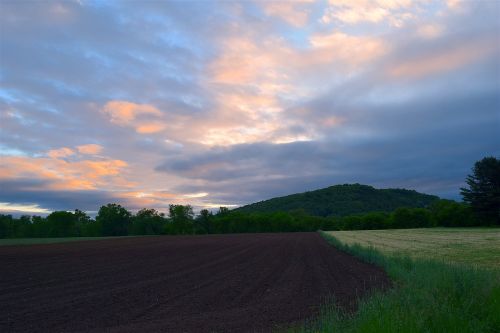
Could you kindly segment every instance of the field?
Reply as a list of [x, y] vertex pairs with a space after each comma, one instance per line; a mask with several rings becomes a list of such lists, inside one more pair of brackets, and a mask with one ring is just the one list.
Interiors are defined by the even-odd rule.
[[383, 253], [390, 255], [397, 253], [415, 258], [426, 258], [439, 260], [452, 263], [475, 265], [482, 267], [493, 267], [500, 268], [500, 228], [430, 228], [426, 229], [373, 230], [353, 231], [342, 231], [328, 232], [340, 241], [351, 245], [357, 243], [363, 246], [372, 246]]
[[0, 277], [0, 332], [66, 332], [70, 331], [105, 332], [222, 332], [269, 331], [318, 316], [321, 305], [334, 299], [338, 307], [350, 314], [356, 308], [358, 298], [377, 289], [385, 289], [391, 284], [382, 269], [363, 262], [332, 247], [317, 233], [293, 233], [289, 234], [250, 234], [230, 235], [135, 237], [92, 241], [22, 246], [0, 246], [0, 263], [2, 270]]
[[[470, 239], [475, 234], [479, 241], [492, 237], [495, 241], [495, 230], [448, 229], [417, 230], [423, 232], [418, 237], [414, 235], [415, 230], [356, 231], [348, 232], [322, 232], [323, 237], [332, 245], [365, 261], [384, 268], [393, 282], [393, 288], [382, 293], [378, 293], [359, 301], [357, 313], [349, 314], [335, 307], [326, 307], [314, 324], [301, 327], [293, 332], [320, 333], [380, 333], [420, 332], [495, 333], [500, 332], [500, 270], [493, 265], [482, 266], [487, 262], [496, 263], [495, 259], [483, 261], [481, 265], [476, 265], [475, 260], [485, 255], [474, 255], [475, 248]], [[467, 259], [459, 260], [444, 246], [448, 242], [452, 244], [460, 241], [468, 245], [470, 253]], [[405, 244], [420, 241], [426, 246], [420, 245], [419, 250], [415, 249], [413, 244]], [[400, 249], [408, 252], [412, 257], [392, 254], [401, 253]], [[416, 255], [415, 251], [423, 251], [425, 255]], [[444, 259], [443, 253], [454, 259]], [[436, 254], [432, 253], [431, 248], [436, 248]], [[484, 237], [478, 237], [475, 230]], [[462, 249], [459, 245], [453, 249]]]
[[91, 240], [100, 240], [113, 238], [132, 237], [134, 236], [120, 236], [118, 237], [69, 237], [47, 238], [20, 238], [0, 239], [0, 246], [17, 245], [25, 245], [44, 244], [48, 244], [68, 242], [82, 241]]

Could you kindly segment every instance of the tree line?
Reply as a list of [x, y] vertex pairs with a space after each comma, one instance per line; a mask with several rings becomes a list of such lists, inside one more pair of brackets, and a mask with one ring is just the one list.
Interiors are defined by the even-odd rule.
[[487, 157], [475, 163], [472, 174], [467, 177], [466, 182], [469, 187], [460, 189], [464, 202], [460, 203], [450, 200], [437, 200], [425, 208], [400, 207], [390, 212], [374, 212], [345, 216], [314, 216], [301, 209], [284, 212], [248, 212], [240, 210], [232, 210], [222, 207], [214, 214], [204, 208], [196, 217], [190, 205], [170, 205], [168, 216], [154, 209], [141, 209], [135, 214], [118, 204], [108, 204], [100, 208], [95, 219], [78, 209], [73, 212], [63, 211], [54, 211], [46, 217], [25, 215], [15, 219], [12, 215], [0, 215], [0, 238], [107, 236], [178, 234], [244, 233], [251, 232], [288, 232], [328, 230], [390, 229], [405, 228], [417, 228], [441, 226], [447, 227], [500, 226], [500, 160], [493, 157]]
[[165, 234], [174, 235], [275, 232], [292, 232], [326, 230], [396, 229], [403, 228], [419, 228], [440, 226], [449, 227], [465, 227], [491, 225], [490, 221], [483, 220], [477, 217], [469, 205], [448, 200], [439, 200], [428, 208], [398, 208], [391, 213], [376, 212], [340, 217], [325, 217], [308, 215], [302, 209], [289, 212], [249, 213], [234, 211], [222, 207], [215, 213], [203, 209], [196, 217], [190, 205], [170, 205], [168, 216], [153, 209], [141, 209], [135, 215], [119, 204], [109, 204], [101, 207], [95, 219], [78, 209], [73, 212], [55, 211], [45, 217], [24, 215], [17, 219], [9, 215], [0, 215], [0, 238], [70, 237], [116, 236], [137, 235], [160, 235]]

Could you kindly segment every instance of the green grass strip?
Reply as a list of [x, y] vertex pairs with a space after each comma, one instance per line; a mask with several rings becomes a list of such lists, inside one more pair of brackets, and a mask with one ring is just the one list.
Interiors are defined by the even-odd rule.
[[428, 259], [411, 259], [407, 256], [395, 255], [385, 255], [371, 247], [363, 247], [358, 244], [346, 245], [331, 235], [321, 232], [322, 236], [332, 245], [365, 261], [384, 268], [394, 283], [393, 288], [383, 293], [376, 293], [360, 301], [358, 311], [354, 314], [347, 314], [332, 306], [325, 307], [318, 319], [301, 327], [290, 329], [289, 332], [332, 332], [403, 332], [407, 333], [418, 332], [455, 332], [459, 333], [474, 332], [500, 332], [500, 272], [496, 269], [488, 269], [472, 266], [446, 263]]

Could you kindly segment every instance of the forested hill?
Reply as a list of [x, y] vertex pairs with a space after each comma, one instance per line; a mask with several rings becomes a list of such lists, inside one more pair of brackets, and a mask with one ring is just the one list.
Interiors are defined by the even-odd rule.
[[439, 197], [420, 193], [413, 190], [399, 189], [376, 189], [370, 186], [358, 184], [345, 184], [343, 185], [337, 185], [322, 189], [275, 198], [255, 203], [237, 208], [235, 211], [248, 212], [268, 212], [302, 210], [311, 215], [322, 216], [345, 216], [354, 214], [378, 211], [390, 212], [399, 207], [427, 207]]

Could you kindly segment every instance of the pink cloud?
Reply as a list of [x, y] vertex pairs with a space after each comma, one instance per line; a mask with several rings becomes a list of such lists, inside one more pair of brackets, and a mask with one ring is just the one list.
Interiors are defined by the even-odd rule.
[[83, 154], [87, 154], [92, 155], [99, 154], [103, 149], [104, 148], [100, 145], [96, 144], [88, 144], [84, 145], [81, 145], [76, 147], [79, 153]]
[[200, 142], [207, 145], [228, 145], [261, 141], [276, 142], [288, 142], [308, 140], [316, 136], [313, 130], [308, 133], [290, 133], [289, 126], [295, 126], [296, 122], [284, 113], [293, 99], [310, 98], [320, 90], [311, 90], [311, 83], [304, 78], [314, 78], [320, 86], [325, 85], [325, 78], [331, 77], [335, 72], [340, 73], [356, 71], [363, 65], [369, 64], [388, 52], [388, 47], [381, 38], [365, 36], [357, 36], [335, 31], [330, 33], [317, 33], [309, 37], [310, 47], [305, 49], [296, 49], [284, 40], [272, 38], [252, 38], [246, 34], [225, 38], [220, 41], [221, 54], [210, 64], [208, 72], [209, 78], [206, 88], [216, 96], [217, 108], [213, 115], [217, 121], [205, 123], [208, 128], [195, 138]]
[[388, 51], [388, 46], [381, 38], [365, 36], [354, 36], [338, 31], [330, 33], [315, 34], [310, 37], [310, 42], [314, 49], [310, 53], [310, 57], [305, 57], [306, 61], [319, 64], [330, 63], [341, 63], [352, 68], [373, 61], [384, 54]]
[[264, 1], [259, 3], [262, 7], [266, 15], [271, 16], [277, 17], [281, 19], [291, 25], [297, 27], [302, 27], [306, 25], [309, 19], [310, 10], [307, 5], [313, 2], [307, 0], [305, 1], [294, 1], [284, 2]]
[[366, 22], [374, 23], [387, 22], [392, 26], [396, 27], [400, 27], [408, 20], [414, 18], [412, 11], [423, 1], [401, 0], [330, 0], [327, 8], [321, 20], [322, 23], [328, 24], [335, 20], [347, 24], [356, 24]]
[[142, 134], [147, 134], [159, 132], [165, 129], [165, 125], [160, 123], [145, 123], [141, 124], [137, 124], [136, 128], [136, 132]]
[[48, 156], [55, 159], [58, 158], [62, 158], [70, 156], [75, 154], [75, 153], [72, 149], [65, 147], [62, 148], [51, 150], [47, 152], [47, 156]]
[[128, 182], [124, 182], [120, 180], [122, 174], [128, 163], [121, 160], [106, 159], [94, 160], [67, 161], [56, 157], [47, 158], [41, 157], [6, 156], [2, 161], [0, 168], [0, 179], [9, 180], [23, 178], [35, 178], [48, 180], [47, 189], [70, 190], [95, 189], [105, 185], [110, 186], [114, 186], [119, 183], [129, 186], [133, 183]]
[[159, 132], [165, 128], [165, 126], [162, 122], [162, 112], [154, 106], [149, 104], [138, 104], [126, 101], [119, 101], [115, 100], [106, 103], [102, 109], [102, 112], [109, 116], [112, 123], [122, 126], [129, 126], [135, 128], [136, 132], [142, 134], [147, 134]]
[[151, 105], [147, 104], [138, 104], [130, 102], [124, 101], [119, 101], [115, 100], [106, 103], [102, 111], [107, 114], [111, 117], [111, 121], [118, 124], [124, 125], [129, 123], [136, 119], [137, 116], [143, 114], [150, 114], [160, 116], [161, 112], [155, 107]]

